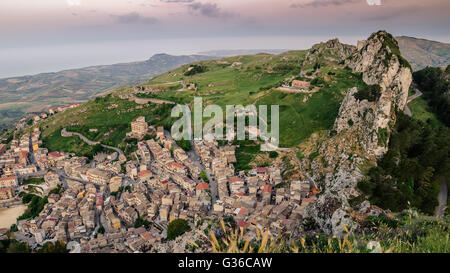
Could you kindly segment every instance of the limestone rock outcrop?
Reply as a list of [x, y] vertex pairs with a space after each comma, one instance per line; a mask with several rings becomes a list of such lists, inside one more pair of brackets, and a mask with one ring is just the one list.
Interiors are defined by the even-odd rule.
[[[349, 89], [340, 107], [338, 116], [334, 124], [331, 137], [323, 142], [319, 148], [320, 159], [316, 158], [311, 164], [314, 179], [320, 182], [323, 192], [315, 203], [308, 206], [305, 211], [305, 217], [313, 219], [322, 230], [337, 235], [342, 235], [344, 225], [350, 230], [357, 226], [349, 217], [351, 210], [347, 200], [359, 194], [356, 188], [357, 184], [363, 177], [360, 168], [361, 163], [369, 161], [376, 165], [376, 160], [387, 152], [390, 132], [396, 121], [396, 111], [402, 111], [406, 104], [409, 89], [412, 79], [412, 74], [409, 65], [400, 55], [397, 43], [391, 35], [383, 30], [371, 35], [367, 40], [360, 42], [355, 50], [346, 60], [346, 65], [351, 68], [353, 73], [361, 73], [362, 81], [374, 90], [374, 97], [361, 99], [360, 91], [356, 87]], [[334, 206], [334, 211], [330, 210], [329, 202], [341, 204], [338, 207]]]

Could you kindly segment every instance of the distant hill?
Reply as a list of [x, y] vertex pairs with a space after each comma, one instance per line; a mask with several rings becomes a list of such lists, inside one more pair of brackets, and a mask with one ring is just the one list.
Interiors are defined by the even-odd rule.
[[427, 66], [431, 66], [435, 67], [442, 66], [446, 66], [450, 64], [450, 44], [404, 36], [396, 37], [396, 39], [398, 42], [402, 56], [409, 61], [415, 71], [425, 68]]
[[156, 54], [146, 61], [87, 67], [86, 68], [66, 70], [54, 73], [45, 73], [29, 76], [25, 76], [0, 79], [0, 128], [18, 119], [26, 112], [36, 112], [45, 110], [52, 107], [71, 103], [87, 101], [101, 93], [126, 86], [135, 85], [155, 76], [166, 72], [185, 64], [203, 60], [213, 59], [217, 57], [199, 55], [179, 56], [175, 56], [164, 54]]
[[260, 53], [277, 54], [281, 54], [281, 53], [289, 51], [288, 49], [249, 49], [247, 50], [214, 50], [201, 52], [197, 53], [201, 55], [214, 56], [229, 57], [241, 55], [251, 55]]

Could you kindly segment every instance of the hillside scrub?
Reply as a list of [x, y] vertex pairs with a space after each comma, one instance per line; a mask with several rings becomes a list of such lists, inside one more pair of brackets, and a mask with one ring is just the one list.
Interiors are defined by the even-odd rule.
[[375, 84], [376, 85], [369, 85], [362, 89], [359, 89], [357, 93], [354, 94], [354, 96], [357, 100], [361, 101], [365, 99], [366, 99], [370, 102], [372, 102], [376, 101], [380, 98], [381, 94], [381, 88], [379, 85]]
[[389, 209], [393, 211], [400, 211], [408, 207], [408, 203], [422, 212], [430, 215], [434, 213], [435, 208], [438, 204], [437, 195], [439, 191], [440, 180], [446, 180], [450, 175], [450, 129], [446, 127], [434, 127], [421, 121], [412, 119], [398, 112], [398, 119], [390, 139], [388, 152], [379, 160], [377, 166], [369, 170], [369, 178], [359, 183], [358, 188], [369, 198], [370, 202], [384, 209]]
[[450, 66], [448, 66], [444, 73], [440, 68], [436, 68], [428, 67], [422, 70], [413, 73], [414, 82], [418, 85], [419, 89], [423, 92], [425, 98], [432, 110], [442, 122], [448, 126], [450, 126], [450, 109], [449, 84]]
[[425, 216], [417, 214], [412, 210], [407, 210], [389, 218], [384, 216], [378, 217], [369, 216], [357, 230], [348, 233], [341, 238], [314, 231], [301, 230], [299, 238], [289, 239], [283, 236], [274, 236], [267, 232], [263, 232], [257, 229], [257, 236], [251, 241], [243, 239], [245, 232], [239, 232], [238, 228], [222, 220], [219, 226], [214, 228], [222, 234], [219, 238], [214, 232], [209, 232], [209, 235], [204, 235], [209, 242], [214, 253], [448, 253], [450, 249], [449, 235], [448, 231], [450, 219], [448, 217], [441, 221], [435, 220], [430, 220]]
[[189, 70], [184, 73], [185, 76], [191, 76], [196, 74], [205, 72], [207, 68], [203, 65], [194, 65], [196, 64], [189, 66]]
[[190, 230], [191, 229], [187, 221], [183, 219], [175, 219], [169, 223], [167, 230], [167, 239], [172, 240]]
[[18, 217], [18, 220], [26, 219], [30, 219], [38, 216], [40, 212], [44, 209], [45, 204], [49, 203], [48, 202], [47, 197], [42, 198], [38, 196], [31, 194], [24, 193], [22, 197], [22, 200], [24, 204], [28, 204], [28, 208], [27, 209], [22, 215]]

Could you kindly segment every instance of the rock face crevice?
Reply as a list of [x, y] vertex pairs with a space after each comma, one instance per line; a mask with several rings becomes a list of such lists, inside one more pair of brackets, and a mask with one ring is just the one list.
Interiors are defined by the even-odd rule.
[[[352, 69], [353, 73], [360, 73], [363, 81], [368, 85], [379, 85], [380, 94], [375, 100], [357, 99], [356, 95], [359, 91], [356, 87], [349, 89], [341, 104], [333, 129], [334, 135], [322, 143], [318, 149], [323, 159], [315, 159], [311, 164], [314, 179], [321, 181], [322, 193], [316, 202], [308, 206], [305, 211], [305, 217], [313, 220], [323, 231], [337, 235], [343, 235], [343, 224], [350, 230], [356, 226], [350, 216], [352, 210], [348, 204], [349, 199], [359, 194], [356, 188], [358, 182], [364, 177], [359, 167], [364, 161], [369, 161], [375, 164], [377, 159], [387, 152], [390, 132], [396, 121], [396, 111], [404, 110], [407, 100], [408, 92], [412, 79], [411, 71], [400, 56], [397, 43], [393, 37], [385, 31], [380, 31], [373, 34], [365, 41], [358, 42], [358, 46], [345, 62], [348, 67]], [[339, 199], [340, 207], [332, 206], [335, 210], [331, 212], [328, 203], [336, 204], [336, 199]], [[325, 214], [322, 210], [327, 210]]]

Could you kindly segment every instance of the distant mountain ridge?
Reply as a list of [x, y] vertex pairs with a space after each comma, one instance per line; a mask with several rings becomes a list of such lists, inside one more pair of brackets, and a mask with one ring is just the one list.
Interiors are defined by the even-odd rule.
[[0, 124], [7, 124], [12, 122], [27, 112], [36, 112], [45, 110], [51, 107], [58, 106], [66, 104], [86, 101], [104, 92], [126, 86], [135, 85], [185, 64], [203, 60], [214, 59], [218, 57], [199, 55], [190, 55], [176, 56], [165, 54], [156, 54], [146, 61], [138, 62], [122, 63], [110, 65], [93, 66], [79, 69], [73, 69], [52, 73], [44, 73], [35, 75], [15, 77], [0, 79]]
[[428, 66], [438, 67], [442, 66], [446, 66], [450, 64], [450, 44], [434, 41], [405, 36], [398, 36], [400, 37], [395, 37], [398, 42], [402, 56], [409, 61], [415, 71], [422, 69]]
[[240, 55], [252, 55], [260, 53], [276, 54], [280, 54], [291, 50], [287, 49], [251, 49], [241, 50], [237, 49], [239, 50], [215, 50], [199, 52], [198, 54], [202, 55], [213, 56], [230, 57]]

